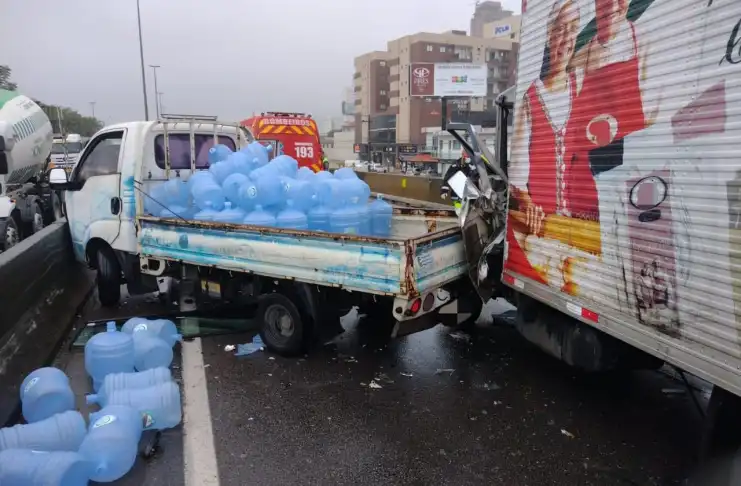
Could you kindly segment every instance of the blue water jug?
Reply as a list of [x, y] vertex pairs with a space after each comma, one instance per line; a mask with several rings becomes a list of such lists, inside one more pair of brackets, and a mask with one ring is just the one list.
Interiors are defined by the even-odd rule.
[[356, 172], [352, 168], [346, 167], [338, 169], [334, 172], [334, 178], [341, 180], [358, 179]]
[[231, 202], [226, 202], [225, 207], [222, 211], [216, 214], [213, 219], [214, 222], [241, 224], [245, 217], [245, 212], [238, 208], [233, 208]]
[[248, 176], [253, 169], [254, 165], [253, 160], [249, 156], [249, 155], [241, 151], [239, 151], [234, 153], [229, 157], [228, 161], [231, 165], [232, 169], [232, 174], [238, 173], [243, 175]]
[[165, 209], [168, 205], [167, 194], [163, 183], [149, 184], [148, 190], [144, 191], [148, 194], [141, 194], [144, 202], [144, 212], [153, 216], [158, 216], [164, 208]]
[[307, 214], [308, 225], [310, 230], [328, 232], [330, 231], [330, 222], [331, 210], [324, 205], [311, 208]]
[[257, 205], [253, 211], [248, 214], [245, 218], [243, 224], [250, 225], [272, 227], [276, 227], [276, 219], [275, 215], [271, 212], [264, 210], [261, 205]]
[[175, 178], [167, 181], [163, 184], [163, 188], [168, 206], [188, 206], [190, 197], [190, 191], [186, 182], [179, 178]]
[[182, 414], [179, 388], [173, 381], [141, 389], [130, 389], [113, 391], [107, 398], [107, 406], [114, 405], [124, 405], [133, 407], [141, 413], [143, 417], [145, 430], [149, 429], [162, 430], [174, 427], [180, 423]]
[[52, 452], [17, 449], [0, 451], [0, 485], [5, 486], [88, 486], [91, 475], [91, 465], [87, 461], [85, 457], [77, 452], [61, 451]]
[[355, 234], [356, 235], [361, 233], [361, 221], [357, 206], [343, 206], [333, 211], [330, 217], [330, 228], [333, 233]]
[[383, 199], [382, 195], [379, 194], [375, 200], [369, 204], [369, 209], [371, 221], [371, 232], [373, 236], [380, 237], [390, 237], [391, 233], [393, 212], [393, 207]]
[[225, 179], [222, 188], [226, 199], [231, 202], [234, 207], [240, 204], [239, 195], [240, 188], [246, 183], [250, 181], [249, 177], [248, 177], [242, 173], [233, 173]]
[[297, 160], [287, 155], [281, 155], [276, 157], [269, 163], [267, 167], [272, 167], [275, 172], [279, 175], [294, 178], [298, 170], [298, 164]]
[[134, 344], [134, 367], [138, 372], [160, 367], [168, 367], [172, 364], [173, 356], [173, 351], [172, 346], [164, 340], [148, 332], [136, 332], [133, 334]]
[[143, 419], [141, 414], [136, 408], [128, 406], [107, 406], [98, 412], [90, 415], [90, 425], [88, 433], [81, 445], [79, 451], [91, 464], [91, 480], [98, 482], [112, 482], [118, 480], [129, 472], [137, 459], [139, 441], [143, 430]]
[[240, 187], [238, 191], [238, 204], [241, 209], [247, 212], [252, 211], [258, 203], [258, 188], [254, 181], [249, 180]]
[[44, 367], [36, 370], [29, 374], [21, 384], [20, 395], [23, 416], [28, 423], [38, 422], [59, 413], [75, 409], [75, 398], [70, 386], [69, 379], [63, 371], [53, 367]]
[[198, 170], [192, 174], [187, 180], [186, 185], [191, 193], [194, 185], [200, 181], [207, 180], [212, 182], [216, 182], [216, 181], [212, 174], [207, 170]]
[[315, 179], [320, 180], [325, 180], [334, 179], [333, 173], [326, 171], [323, 170], [318, 172], [315, 175]]
[[210, 148], [208, 154], [208, 160], [210, 167], [217, 163], [221, 161], [225, 160], [233, 153], [231, 149], [227, 146], [222, 144], [217, 144]]
[[260, 204], [264, 207], [282, 207], [285, 202], [285, 197], [284, 188], [278, 176], [272, 175], [261, 177], [257, 180], [255, 182], [257, 190], [257, 197], [256, 204]]
[[344, 180], [342, 181], [334, 179], [323, 179], [325, 180], [320, 180], [315, 183], [316, 199], [316, 204], [323, 205], [331, 209], [336, 209], [344, 206], [348, 204], [349, 192]]
[[224, 192], [220, 185], [212, 180], [204, 179], [200, 179], [196, 182], [195, 182], [191, 191], [194, 203], [199, 209], [206, 209], [206, 203], [211, 203], [211, 208], [217, 210], [221, 210], [225, 201]]
[[87, 404], [97, 404], [101, 406], [105, 406], [111, 393], [120, 390], [145, 388], [172, 381], [172, 374], [168, 367], [159, 367], [142, 371], [130, 373], [116, 373], [107, 375], [97, 394], [90, 394], [86, 396], [86, 400]]
[[13, 449], [29, 449], [45, 451], [77, 451], [85, 435], [85, 420], [78, 411], [66, 411], [43, 420], [29, 424], [22, 424], [0, 429], [0, 450]]
[[367, 236], [372, 236], [372, 222], [369, 208], [367, 203], [363, 203], [356, 206], [357, 211], [360, 222], [360, 234]]
[[98, 389], [106, 375], [113, 373], [134, 371], [134, 345], [132, 336], [116, 330], [116, 323], [111, 321], [107, 323], [107, 331], [93, 336], [85, 345], [85, 369], [93, 380], [94, 390]]
[[178, 219], [185, 219], [187, 220], [192, 218], [193, 213], [192, 209], [180, 206], [171, 206], [167, 209], [163, 209], [159, 215], [161, 218]]
[[297, 172], [296, 177], [296, 179], [300, 180], [311, 181], [315, 176], [315, 175], [314, 171], [307, 167], [300, 167]]
[[217, 215], [219, 211], [213, 209], [210, 202], [206, 202], [206, 207], [202, 210], [194, 214], [193, 219], [200, 221], [212, 221], [216, 214]]
[[307, 181], [295, 179], [287, 177], [282, 177], [281, 179], [284, 189], [285, 196], [286, 201], [292, 200], [294, 208], [304, 212], [313, 207], [314, 203], [315, 190], [313, 184]]
[[300, 230], [308, 230], [308, 223], [306, 214], [294, 207], [294, 203], [292, 200], [288, 200], [286, 209], [277, 214], [276, 219], [276, 226], [282, 228]]
[[149, 320], [145, 318], [135, 317], [130, 319], [123, 324], [121, 331], [129, 334], [133, 334], [139, 332], [147, 332], [166, 341], [170, 346], [174, 346], [177, 342], [182, 341], [183, 336], [179, 333], [176, 325], [171, 321], [167, 319], [159, 319]]
[[264, 166], [269, 163], [269, 153], [272, 149], [271, 145], [267, 147], [259, 142], [256, 141], [249, 144], [244, 150], [250, 155], [253, 160], [253, 163], [256, 169], [257, 168]]
[[341, 181], [341, 185], [345, 191], [347, 198], [347, 204], [356, 205], [366, 205], [370, 192], [369, 186], [364, 182], [357, 178], [349, 178]]
[[228, 176], [235, 172], [235, 169], [231, 158], [227, 159], [212, 165], [209, 168], [209, 170], [218, 184], [221, 185]]

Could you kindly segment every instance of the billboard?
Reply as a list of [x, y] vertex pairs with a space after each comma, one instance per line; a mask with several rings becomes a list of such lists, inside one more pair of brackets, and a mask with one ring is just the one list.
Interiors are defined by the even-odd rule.
[[488, 71], [486, 65], [467, 63], [412, 63], [410, 67], [410, 96], [437, 97], [485, 97], [487, 93], [487, 75]]
[[511, 33], [512, 29], [510, 25], [502, 25], [500, 26], [496, 26], [494, 30], [494, 37], [496, 37]]

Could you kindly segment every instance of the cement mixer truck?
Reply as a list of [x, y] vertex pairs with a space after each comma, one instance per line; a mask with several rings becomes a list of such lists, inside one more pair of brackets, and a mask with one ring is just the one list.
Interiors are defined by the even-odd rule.
[[62, 215], [60, 198], [50, 188], [46, 179], [46, 172], [50, 157], [53, 136], [52, 125], [41, 107], [31, 99], [14, 91], [0, 90], [0, 252], [5, 251], [30, 235], [37, 232]]

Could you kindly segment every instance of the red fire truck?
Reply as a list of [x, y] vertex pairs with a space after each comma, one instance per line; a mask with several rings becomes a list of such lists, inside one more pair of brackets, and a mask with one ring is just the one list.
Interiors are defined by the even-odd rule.
[[308, 167], [317, 172], [323, 169], [323, 152], [316, 123], [311, 116], [303, 113], [267, 112], [242, 121], [241, 124], [249, 129], [258, 141], [274, 146], [276, 155], [286, 154], [294, 158], [299, 162], [299, 167]]

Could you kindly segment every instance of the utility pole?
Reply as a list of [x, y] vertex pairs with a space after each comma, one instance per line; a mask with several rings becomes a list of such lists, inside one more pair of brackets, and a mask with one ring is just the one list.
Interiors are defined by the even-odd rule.
[[149, 65], [153, 71], [154, 82], [155, 96], [156, 114], [158, 120], [160, 117], [160, 110], [159, 95], [157, 79], [157, 69], [162, 66], [156, 65]]
[[164, 93], [162, 92], [158, 92], [157, 94], [159, 103], [159, 107], [160, 113], [164, 113], [165, 111], [164, 106], [162, 102], [162, 97]]
[[89, 102], [91, 106], [92, 116], [92, 118], [95, 118], [95, 109], [96, 101], [93, 101]]
[[136, 0], [137, 13], [138, 29], [138, 33], [140, 56], [141, 72], [143, 95], [144, 107], [145, 121], [149, 121], [148, 101], [147, 96], [146, 82], [145, 69], [143, 49], [142, 32], [141, 24], [140, 5], [140, 0]]

